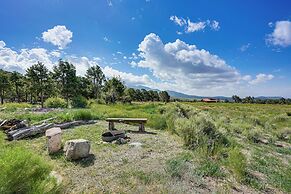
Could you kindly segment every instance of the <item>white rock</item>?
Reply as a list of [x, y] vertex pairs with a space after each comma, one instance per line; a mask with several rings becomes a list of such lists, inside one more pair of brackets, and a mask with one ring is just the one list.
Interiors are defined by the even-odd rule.
[[80, 139], [76, 139], [74, 140], [70, 140], [66, 142], [64, 149], [66, 159], [71, 160], [76, 160], [81, 158], [88, 157], [89, 156], [90, 148], [90, 143], [88, 140]]
[[53, 128], [46, 130], [47, 144], [49, 154], [52, 154], [58, 152], [61, 148], [61, 129], [57, 127], [55, 128]]

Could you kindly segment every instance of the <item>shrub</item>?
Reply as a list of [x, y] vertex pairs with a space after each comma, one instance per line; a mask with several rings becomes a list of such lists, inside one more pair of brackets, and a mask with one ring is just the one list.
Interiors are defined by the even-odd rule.
[[22, 148], [16, 147], [12, 148], [8, 148], [0, 150], [0, 167], [1, 171], [0, 176], [0, 193], [55, 193], [57, 192], [58, 188], [57, 184], [55, 179], [49, 175], [51, 171], [51, 167], [42, 159], [38, 156]]
[[282, 140], [286, 140], [284, 141], [289, 140], [290, 140], [291, 136], [291, 129], [289, 128], [284, 128], [280, 130], [279, 130], [276, 135], [277, 135], [278, 139]]
[[57, 97], [51, 97], [53, 98], [49, 98], [45, 101], [44, 105], [45, 103], [45, 107], [50, 108], [66, 108], [67, 106], [67, 104], [65, 100], [61, 98]]
[[208, 152], [209, 153], [213, 155], [217, 148], [218, 148], [222, 145], [227, 147], [228, 141], [225, 136], [217, 131], [215, 126], [210, 120], [206, 119], [204, 115], [198, 115], [200, 116], [195, 116], [188, 119], [185, 119], [181, 118], [177, 119], [175, 123], [175, 127], [178, 133], [178, 135], [182, 137], [184, 141], [184, 143], [188, 148], [193, 149], [206, 147]]
[[243, 136], [244, 134], [247, 138], [249, 140], [255, 143], [257, 143], [258, 142], [261, 137], [262, 139], [263, 130], [261, 127], [257, 127], [253, 128], [249, 130], [245, 130], [243, 133]]
[[86, 98], [82, 96], [77, 96], [72, 99], [72, 103], [71, 104], [73, 108], [86, 108], [88, 104], [88, 102]]
[[76, 120], [92, 120], [94, 118], [90, 110], [77, 110], [79, 111], [75, 111], [73, 114], [73, 119]]
[[2, 106], [6, 108], [5, 110], [8, 111], [15, 111], [19, 108], [31, 108], [32, 106], [31, 104], [25, 103], [6, 103]]

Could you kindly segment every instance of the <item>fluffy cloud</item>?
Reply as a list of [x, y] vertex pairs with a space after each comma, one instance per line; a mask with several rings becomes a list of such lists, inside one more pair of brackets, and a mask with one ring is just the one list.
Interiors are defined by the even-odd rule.
[[188, 19], [186, 28], [186, 32], [189, 33], [202, 30], [206, 27], [206, 23], [204, 22], [198, 22], [196, 23], [192, 22]]
[[10, 48], [5, 47], [5, 42], [1, 42], [4, 43], [2, 49], [0, 46], [0, 69], [3, 69], [9, 71], [16, 71], [24, 73], [26, 69], [32, 65], [37, 63], [39, 61], [43, 62], [47, 67], [51, 69], [53, 67], [53, 63], [52, 60], [53, 54], [45, 49], [41, 48], [23, 49], [17, 52], [18, 51], [13, 50]]
[[42, 33], [42, 39], [46, 42], [50, 43], [56, 46], [58, 46], [59, 49], [64, 49], [71, 41], [72, 43], [71, 37], [72, 39], [73, 33], [64, 26], [63, 26], [58, 25], [53, 28], [48, 30], [47, 31]]
[[171, 16], [170, 19], [172, 21], [176, 24], [180, 26], [183, 26], [187, 23], [185, 19], [184, 18], [180, 18], [176, 16]]
[[[198, 31], [203, 30], [208, 26], [212, 29], [216, 31], [217, 31], [220, 29], [219, 22], [215, 20], [211, 21], [209, 20], [197, 22], [193, 22], [189, 19], [187, 19], [187, 20], [181, 17], [173, 16], [171, 16], [170, 19], [172, 21], [177, 25], [183, 27], [184, 27], [184, 32], [186, 33], [190, 33]], [[183, 32], [178, 31], [177, 34], [181, 34]]]
[[238, 82], [241, 78], [236, 69], [226, 64], [226, 62], [217, 56], [203, 49], [199, 50], [195, 45], [190, 45], [178, 39], [174, 42], [164, 44], [156, 34], [151, 33], [145, 37], [139, 46], [140, 55], [143, 59], [137, 63], [139, 67], [141, 67], [150, 69], [155, 77], [164, 82], [167, 82], [178, 87], [184, 87], [185, 89], [194, 88], [211, 88], [216, 87], [230, 83]]
[[4, 41], [0, 41], [0, 49], [4, 47], [6, 46], [4, 45], [6, 45]]
[[267, 81], [271, 80], [275, 77], [271, 74], [266, 75], [268, 74], [262, 74], [262, 73], [255, 76], [257, 77], [249, 82], [249, 83], [254, 85], [257, 84], [263, 83]]
[[117, 70], [112, 68], [112, 67], [107, 66], [103, 68], [103, 71], [107, 78], [108, 77], [112, 77], [116, 76], [122, 78], [122, 80], [126, 82], [127, 84], [132, 85], [143, 85], [152, 86], [152, 82], [153, 82], [149, 77], [149, 76], [145, 74], [140, 76], [139, 75], [135, 75], [131, 73], [123, 72]]
[[267, 41], [267, 43], [275, 46], [279, 46], [286, 47], [291, 45], [291, 22], [289, 21], [277, 21], [275, 25], [275, 29], [274, 30], [271, 34], [267, 35], [266, 43]]

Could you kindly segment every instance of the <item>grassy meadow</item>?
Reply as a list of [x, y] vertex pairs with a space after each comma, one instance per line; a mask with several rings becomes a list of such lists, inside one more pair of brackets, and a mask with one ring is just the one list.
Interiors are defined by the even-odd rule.
[[[291, 105], [250, 104], [226, 103], [184, 103], [180, 102], [166, 103], [148, 103], [114, 104], [110, 105], [98, 104], [92, 101], [85, 109], [55, 109], [49, 112], [43, 112], [31, 111], [32, 105], [12, 103], [3, 104], [5, 108], [0, 113], [0, 119], [18, 118], [28, 120], [31, 125], [48, 118], [57, 117], [52, 122], [60, 122], [84, 119], [94, 119], [99, 121], [95, 125], [81, 126], [64, 130], [62, 136], [64, 144], [66, 140], [81, 138], [91, 140], [91, 157], [73, 162], [66, 161], [62, 153], [49, 156], [46, 150], [46, 137], [38, 137], [16, 141], [6, 141], [4, 133], [0, 132], [0, 167], [3, 171], [0, 176], [0, 193], [90, 193], [94, 192], [101, 193], [194, 193], [198, 192], [225, 193], [243, 192], [248, 193], [291, 193]], [[101, 133], [107, 130], [107, 123], [103, 120], [108, 117], [142, 117], [149, 118], [145, 129], [154, 134], [127, 133], [132, 142], [140, 142], [141, 146], [107, 144], [102, 142]], [[118, 129], [137, 131], [137, 126], [117, 124]], [[58, 180], [49, 175], [52, 171], [62, 177]], [[13, 169], [22, 168], [14, 173]], [[33, 182], [37, 183], [32, 187]], [[61, 180], [61, 184], [57, 183]]]

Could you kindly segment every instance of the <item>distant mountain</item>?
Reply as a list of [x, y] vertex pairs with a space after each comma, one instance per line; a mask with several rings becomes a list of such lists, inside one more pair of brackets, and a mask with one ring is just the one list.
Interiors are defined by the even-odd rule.
[[[171, 98], [188, 99], [195, 99], [200, 100], [204, 98], [213, 98], [221, 100], [227, 100], [232, 101], [232, 97], [222, 96], [203, 96], [189, 95], [184, 93], [168, 90], [167, 91], [171, 97]], [[255, 99], [259, 99], [263, 100], [270, 99], [279, 99], [283, 97], [277, 96], [257, 96], [259, 97], [255, 97]], [[141, 89], [150, 90], [159, 91], [161, 90], [155, 89], [153, 89], [149, 87], [143, 86], [129, 86], [129, 87], [137, 89]]]
[[257, 96], [259, 97], [255, 97], [255, 99], [259, 99], [264, 100], [271, 99], [275, 100], [276, 99], [280, 99], [283, 97], [277, 96]]

